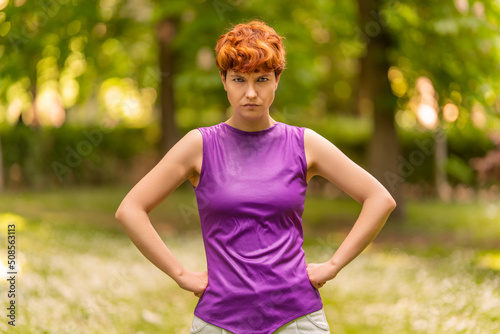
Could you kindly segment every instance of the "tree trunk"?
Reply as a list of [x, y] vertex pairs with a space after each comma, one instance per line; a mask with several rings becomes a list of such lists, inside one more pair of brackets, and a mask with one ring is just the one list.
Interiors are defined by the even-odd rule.
[[406, 215], [405, 205], [402, 190], [404, 180], [398, 171], [399, 142], [395, 126], [394, 115], [397, 104], [397, 99], [392, 93], [388, 76], [389, 62], [387, 58], [387, 50], [394, 43], [385, 27], [387, 17], [381, 16], [381, 0], [358, 0], [361, 31], [357, 31], [366, 43], [366, 52], [360, 59], [360, 69], [358, 97], [358, 107], [362, 113], [366, 112], [367, 105], [371, 107], [367, 109], [373, 115], [373, 130], [372, 139], [368, 148], [368, 168], [370, 173], [385, 186], [397, 202], [397, 207], [390, 217], [402, 221]]
[[446, 134], [444, 130], [440, 128], [438, 128], [434, 135], [435, 149], [434, 153], [435, 157], [435, 180], [437, 191], [439, 196], [442, 201], [449, 202], [451, 198], [451, 194], [452, 190], [448, 181], [446, 171], [446, 164], [448, 155]]
[[160, 108], [161, 136], [159, 146], [162, 155], [166, 153], [180, 138], [179, 132], [176, 125], [175, 118], [174, 86], [173, 83], [175, 63], [176, 53], [172, 46], [172, 42], [176, 34], [178, 27], [178, 20], [171, 18], [165, 18], [158, 23], [157, 28], [157, 39], [159, 47], [160, 86], [159, 92], [160, 94]]

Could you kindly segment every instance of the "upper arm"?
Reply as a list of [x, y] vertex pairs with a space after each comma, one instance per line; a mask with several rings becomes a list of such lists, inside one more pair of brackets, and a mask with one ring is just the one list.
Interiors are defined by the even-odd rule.
[[308, 154], [310, 169], [313, 175], [320, 175], [334, 184], [358, 202], [362, 203], [369, 197], [375, 195], [391, 196], [384, 186], [375, 178], [365, 170], [350, 159], [331, 142], [311, 129], [306, 128], [304, 134], [304, 146]]
[[117, 212], [121, 210], [131, 209], [130, 208], [143, 210], [149, 213], [152, 210], [193, 174], [196, 172], [196, 162], [202, 154], [203, 144], [202, 136], [199, 130], [195, 129], [190, 131], [173, 146], [152, 170], [139, 181], [130, 191], [123, 200]]

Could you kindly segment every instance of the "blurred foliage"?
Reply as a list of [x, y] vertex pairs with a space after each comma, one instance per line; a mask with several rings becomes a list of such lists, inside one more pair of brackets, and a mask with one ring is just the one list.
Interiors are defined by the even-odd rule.
[[[477, 186], [476, 174], [471, 165], [470, 162], [474, 157], [483, 156], [490, 150], [496, 147], [489, 138], [487, 134], [469, 123], [461, 129], [455, 126], [451, 126], [445, 130], [447, 144], [447, 148], [449, 157], [446, 170], [450, 182], [454, 185], [462, 183], [472, 186]], [[436, 135], [433, 131], [421, 131], [417, 129], [411, 129], [399, 128], [399, 135], [401, 142], [401, 155], [398, 159], [402, 168], [408, 168], [412, 171], [406, 180], [411, 183], [432, 184], [434, 177], [433, 178], [435, 160], [434, 155]]]
[[[500, 21], [500, 6], [498, 2], [457, 0], [448, 2], [383, 0], [382, 10], [370, 14], [373, 19], [366, 27], [358, 27], [358, 10], [355, 2], [344, 0], [332, 2], [319, 0], [277, 1], [176, 0], [42, 1], [5, 0], [0, 2], [0, 123], [7, 127], [2, 133], [6, 170], [17, 163], [24, 178], [45, 180], [51, 169], [50, 163], [65, 155], [65, 147], [77, 144], [78, 134], [70, 134], [72, 128], [97, 126], [143, 128], [136, 133], [153, 130], [159, 118], [158, 89], [164, 77], [173, 76], [175, 90], [176, 122], [183, 132], [198, 126], [211, 125], [228, 118], [231, 110], [214, 61], [214, 48], [218, 37], [235, 24], [252, 19], [261, 19], [269, 23], [284, 39], [288, 59], [271, 111], [276, 120], [302, 126], [309, 126], [335, 143], [356, 161], [362, 163], [371, 132], [372, 107], [357, 99], [358, 62], [370, 41], [383, 27], [389, 31], [395, 45], [385, 51], [392, 65], [388, 75], [397, 103], [396, 123], [403, 145], [402, 158], [407, 159], [415, 147], [416, 138], [431, 138], [436, 128], [425, 128], [425, 116], [447, 133], [449, 148], [448, 175], [452, 183], [475, 183], [469, 164], [471, 158], [484, 155], [492, 146], [487, 134], [500, 129], [500, 39], [497, 32]], [[116, 166], [111, 161], [124, 159], [124, 148], [113, 142], [115, 134], [109, 135], [81, 165], [103, 163], [101, 172], [95, 167], [73, 169], [69, 180], [76, 182], [110, 181], [116, 178], [112, 171]], [[158, 67], [158, 48], [157, 23], [166, 18], [172, 18], [179, 24], [171, 47], [176, 54], [175, 73], [160, 73]], [[438, 115], [429, 115], [429, 108], [421, 109], [422, 97], [417, 84], [420, 78], [427, 78], [432, 86], [431, 101]], [[433, 162], [430, 156], [406, 181], [431, 180]], [[15, 135], [11, 131], [20, 120], [33, 126], [33, 101], [36, 105], [41, 130], [22, 129]], [[455, 106], [447, 115], [443, 111], [446, 104]], [[130, 156], [138, 152], [136, 147], [130, 147]], [[90, 177], [91, 170], [101, 176]], [[61, 126], [61, 130], [43, 129]], [[142, 137], [137, 145], [145, 143]]]
[[30, 186], [36, 188], [50, 186], [68, 186], [78, 184], [104, 184], [122, 181], [131, 181], [127, 176], [127, 169], [131, 167], [134, 159], [155, 154], [155, 144], [157, 133], [156, 127], [138, 128], [116, 127], [111, 130], [100, 127], [66, 126], [59, 128], [44, 128], [34, 131], [28, 127], [21, 124], [14, 127], [4, 128], [1, 134], [2, 138], [4, 167], [10, 176], [8, 184], [15, 188], [19, 186]]
[[[149, 164], [158, 162], [161, 157], [155, 156], [155, 145], [159, 129], [153, 125], [148, 127], [134, 128], [123, 126], [110, 129], [103, 127], [90, 127], [69, 125], [58, 128], [45, 127], [35, 131], [21, 123], [13, 127], [2, 127], [0, 134], [2, 138], [4, 165], [13, 185], [18, 183], [33, 186], [66, 186], [78, 184], [107, 184], [119, 182], [128, 182], [132, 180], [125, 171], [146, 156], [150, 156]], [[333, 115], [327, 117], [320, 123], [315, 120], [302, 119], [298, 116], [287, 121], [292, 124], [311, 128], [323, 135], [357, 163], [365, 167], [366, 148], [370, 139], [371, 123], [366, 120], [351, 116]], [[452, 127], [447, 130], [449, 157], [447, 173], [452, 184], [462, 183], [472, 187], [477, 185], [476, 175], [469, 162], [472, 158], [485, 155], [494, 146], [484, 133], [471, 125], [459, 130]], [[423, 132], [413, 129], [401, 129], [399, 134], [402, 139], [402, 152], [399, 158], [403, 169], [410, 168], [411, 172], [406, 178], [407, 182], [433, 185], [434, 148], [434, 135], [432, 131]], [[224, 121], [220, 113], [215, 113], [206, 121], [207, 125]], [[275, 119], [282, 122], [283, 114], [276, 114]], [[182, 128], [184, 134], [192, 128], [188, 125]], [[419, 159], [414, 157], [416, 151]]]
[[[392, 86], [403, 110], [415, 92], [413, 87], [418, 77], [425, 76], [432, 80], [440, 107], [449, 100], [469, 110], [475, 102], [480, 102], [488, 112], [498, 114], [499, 79], [494, 75], [500, 63], [500, 41], [496, 33], [500, 19], [500, 6], [495, 2], [476, 2], [471, 7], [466, 0], [443, 3], [404, 1], [385, 1], [380, 13], [371, 13], [373, 20], [368, 27], [357, 27], [357, 9], [355, 3], [344, 0], [335, 2], [306, 0], [296, 2], [255, 0], [251, 1], [140, 1], [136, 0], [90, 1], [74, 0], [49, 4], [42, 2], [8, 1], [0, 16], [0, 64], [1, 78], [0, 99], [5, 109], [16, 98], [7, 94], [9, 88], [27, 77], [28, 100], [33, 98], [32, 86], [55, 88], [63, 98], [69, 119], [76, 104], [87, 104], [103, 89], [107, 79], [129, 78], [137, 90], [149, 87], [156, 89], [164, 76], [175, 75], [176, 103], [179, 110], [189, 108], [199, 116], [207, 110], [216, 109], [222, 112], [228, 105], [214, 61], [213, 51], [218, 37], [234, 24], [254, 18], [263, 19], [274, 27], [278, 33], [285, 36], [284, 42], [287, 52], [287, 63], [273, 107], [278, 110], [294, 108], [320, 119], [329, 113], [354, 113], [356, 101], [357, 59], [363, 54], [366, 45], [381, 26], [387, 28], [395, 40], [395, 47], [387, 50], [393, 65], [402, 75], [392, 79]], [[173, 44], [176, 54], [176, 73], [158, 73], [157, 64], [158, 47], [156, 39], [155, 24], [165, 17], [174, 17], [179, 23]], [[113, 116], [113, 107], [100, 100], [99, 106], [107, 111], [103, 114], [92, 114], [94, 123], [105, 117], [127, 118], [127, 113]], [[29, 107], [25, 100], [23, 109]], [[77, 99], [69, 98], [76, 93]]]

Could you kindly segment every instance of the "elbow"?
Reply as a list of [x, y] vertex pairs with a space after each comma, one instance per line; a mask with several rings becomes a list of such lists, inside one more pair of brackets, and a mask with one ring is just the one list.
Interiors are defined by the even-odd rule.
[[126, 226], [127, 222], [137, 221], [138, 217], [144, 213], [146, 213], [147, 214], [145, 210], [140, 207], [137, 206], [130, 203], [131, 202], [127, 203], [122, 202], [122, 204], [120, 205], [115, 213], [115, 218], [122, 226]]
[[391, 212], [396, 208], [397, 204], [394, 198], [393, 197], [387, 190], [384, 189], [368, 197], [373, 199], [374, 201], [378, 203], [377, 205], [390, 213]]
[[119, 207], [115, 213], [115, 220], [116, 220], [121, 223], [123, 220], [124, 214], [123, 209], [120, 208]]
[[129, 206], [124, 205], [123, 201], [121, 205], [120, 205], [115, 213], [115, 219], [122, 224], [127, 219], [125, 218], [129, 215], [128, 213], [130, 210]]
[[121, 210], [120, 209], [119, 207], [117, 211], [116, 209], [115, 215], [115, 219], [120, 222], [121, 222], [123, 214]]
[[375, 201], [380, 208], [384, 208], [385, 209], [389, 212], [391, 212], [396, 208], [397, 204], [395, 200], [392, 196], [387, 190], [383, 189], [382, 190], [377, 192], [370, 195], [367, 199]]
[[121, 208], [120, 208], [116, 211], [115, 216], [115, 220], [119, 222], [120, 225], [124, 228], [126, 228], [130, 223], [131, 222], [135, 220], [132, 217], [134, 213], [127, 209]]
[[392, 212], [397, 206], [397, 204], [393, 197], [389, 194], [386, 197], [387, 207], [388, 205], [389, 211], [390, 212]]

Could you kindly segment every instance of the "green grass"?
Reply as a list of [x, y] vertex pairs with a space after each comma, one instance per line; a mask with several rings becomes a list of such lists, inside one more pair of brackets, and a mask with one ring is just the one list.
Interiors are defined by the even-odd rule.
[[[0, 260], [6, 265], [6, 224], [15, 223], [19, 268], [16, 302], [18, 307], [15, 328], [8, 327], [5, 314], [0, 322], [0, 332], [27, 333], [188, 333], [198, 299], [191, 293], [181, 289], [172, 280], [144, 258], [114, 219], [114, 212], [129, 188], [112, 187], [9, 193], [0, 196]], [[500, 212], [498, 204], [481, 202], [446, 204], [435, 201], [408, 202], [408, 221], [398, 224], [389, 222], [372, 245], [320, 291], [332, 333], [500, 333]], [[177, 190], [151, 213], [151, 220], [171, 250], [189, 270], [206, 270], [205, 258], [194, 194], [187, 186]], [[307, 262], [322, 262], [330, 257], [348, 232], [362, 206], [348, 198], [330, 200], [307, 195], [304, 217], [305, 249]], [[7, 306], [7, 286], [3, 276], [0, 288], [2, 310]]]

